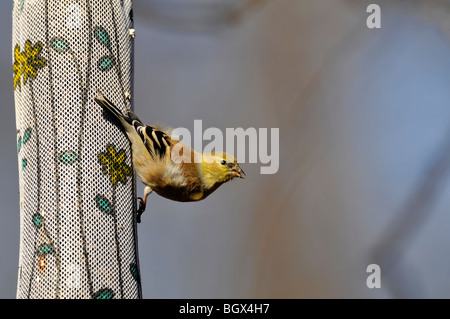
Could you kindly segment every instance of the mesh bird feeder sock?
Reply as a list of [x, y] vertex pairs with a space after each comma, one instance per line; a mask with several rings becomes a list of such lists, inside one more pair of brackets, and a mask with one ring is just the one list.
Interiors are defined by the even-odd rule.
[[13, 0], [13, 71], [18, 151], [20, 199], [20, 248], [17, 298], [141, 298], [137, 242], [135, 183], [129, 140], [93, 100], [99, 89], [120, 108], [131, 107], [133, 65], [132, 0]]

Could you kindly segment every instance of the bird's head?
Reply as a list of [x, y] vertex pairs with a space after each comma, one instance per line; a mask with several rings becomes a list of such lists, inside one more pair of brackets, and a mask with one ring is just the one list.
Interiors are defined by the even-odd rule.
[[237, 159], [228, 153], [216, 152], [217, 153], [203, 154], [203, 159], [201, 164], [202, 176], [205, 181], [208, 185], [212, 186], [218, 183], [223, 183], [231, 180], [237, 177], [241, 178], [245, 178], [245, 174], [238, 164]]

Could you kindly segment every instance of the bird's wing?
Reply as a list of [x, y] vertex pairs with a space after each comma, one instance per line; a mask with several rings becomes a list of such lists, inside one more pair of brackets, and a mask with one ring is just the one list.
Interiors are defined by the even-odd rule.
[[152, 126], [143, 124], [138, 120], [133, 120], [132, 124], [135, 130], [139, 136], [153, 159], [155, 160], [159, 157], [161, 159], [168, 155], [170, 158], [170, 151], [173, 143], [169, 135], [162, 131], [157, 129]]

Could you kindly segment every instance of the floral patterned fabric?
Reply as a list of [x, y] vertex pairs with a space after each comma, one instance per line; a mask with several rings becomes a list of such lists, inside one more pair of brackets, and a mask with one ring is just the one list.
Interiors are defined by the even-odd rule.
[[136, 181], [133, 173], [130, 143], [124, 134], [93, 100], [99, 90], [123, 109], [132, 107], [132, 56], [134, 40], [128, 30], [133, 27], [131, 0], [98, 0], [76, 1], [44, 0], [15, 0], [13, 4], [12, 81], [15, 97], [20, 194], [20, 225], [21, 237], [17, 298], [141, 298], [141, 290], [136, 242], [137, 238], [135, 189]]

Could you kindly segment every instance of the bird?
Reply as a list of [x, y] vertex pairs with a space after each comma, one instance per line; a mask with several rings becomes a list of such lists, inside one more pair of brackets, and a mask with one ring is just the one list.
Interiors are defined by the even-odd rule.
[[172, 137], [169, 129], [156, 125], [146, 125], [138, 118], [134, 112], [127, 108], [124, 113], [98, 90], [98, 94], [94, 99], [104, 112], [108, 112], [118, 119], [121, 126], [124, 130], [131, 144], [132, 160], [136, 173], [145, 186], [143, 198], [138, 197], [139, 205], [137, 212], [137, 222], [141, 223], [141, 215], [146, 210], [148, 196], [153, 192], [168, 199], [181, 202], [190, 202], [203, 200], [225, 183], [236, 178], [244, 179], [246, 175], [240, 166], [235, 157], [230, 154], [223, 152], [200, 153]]

